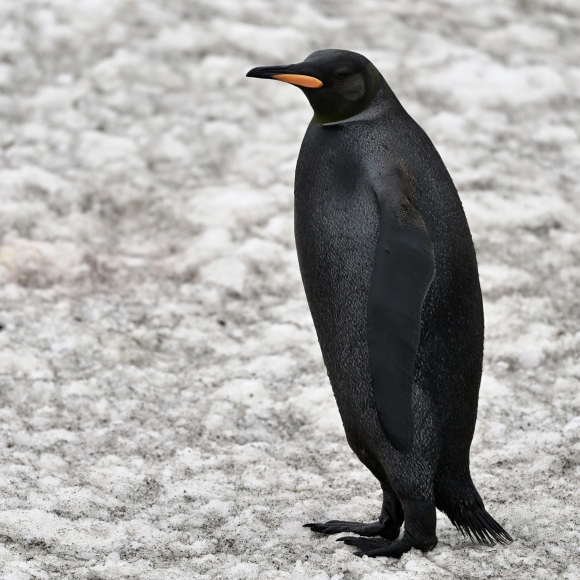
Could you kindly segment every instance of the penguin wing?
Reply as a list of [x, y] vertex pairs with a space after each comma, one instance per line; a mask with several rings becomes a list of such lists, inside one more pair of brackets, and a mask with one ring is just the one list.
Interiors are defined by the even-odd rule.
[[422, 305], [435, 273], [435, 264], [433, 247], [421, 215], [409, 200], [408, 194], [413, 188], [408, 171], [398, 168], [377, 174], [373, 184], [380, 210], [380, 231], [374, 261], [368, 301], [368, 342], [374, 399], [382, 428], [391, 444], [399, 451], [409, 451], [413, 442], [412, 387], [415, 361], [420, 338]]

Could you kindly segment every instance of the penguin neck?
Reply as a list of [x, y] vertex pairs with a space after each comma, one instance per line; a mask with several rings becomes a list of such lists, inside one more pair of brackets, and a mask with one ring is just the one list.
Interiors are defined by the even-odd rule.
[[311, 122], [323, 127], [335, 126], [358, 121], [370, 120], [397, 112], [403, 111], [403, 107], [385, 80], [381, 76], [381, 82], [376, 92], [365, 107], [354, 114], [343, 119], [321, 122], [316, 119], [316, 113]]

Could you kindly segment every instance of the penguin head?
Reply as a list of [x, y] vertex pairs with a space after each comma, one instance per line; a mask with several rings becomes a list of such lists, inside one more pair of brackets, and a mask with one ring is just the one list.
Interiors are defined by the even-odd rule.
[[366, 108], [376, 95], [383, 81], [381, 74], [368, 59], [357, 53], [344, 50], [328, 49], [314, 52], [301, 63], [281, 66], [256, 67], [248, 72], [246, 76], [284, 81], [299, 87], [307, 97], [314, 111], [314, 122], [320, 124], [338, 122], [357, 114]]

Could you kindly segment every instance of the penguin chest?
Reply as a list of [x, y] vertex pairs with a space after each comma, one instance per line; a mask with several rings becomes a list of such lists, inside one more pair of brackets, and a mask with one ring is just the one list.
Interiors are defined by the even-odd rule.
[[379, 208], [372, 188], [365, 182], [363, 167], [357, 161], [357, 152], [333, 142], [308, 144], [306, 138], [298, 162], [295, 187], [295, 236], [302, 279], [328, 373], [338, 398], [337, 388], [342, 391], [347, 383], [370, 382], [367, 335], [367, 312], [370, 283], [380, 224]]
[[297, 189], [295, 200], [295, 235], [301, 272], [308, 298], [314, 304], [320, 300], [325, 304], [333, 304], [344, 309], [344, 302], [356, 299], [366, 301], [368, 293], [380, 223], [379, 210], [372, 191], [359, 183], [351, 183], [352, 187], [345, 188], [345, 183], [339, 179], [325, 179], [321, 176], [318, 180], [313, 180], [303, 189]]

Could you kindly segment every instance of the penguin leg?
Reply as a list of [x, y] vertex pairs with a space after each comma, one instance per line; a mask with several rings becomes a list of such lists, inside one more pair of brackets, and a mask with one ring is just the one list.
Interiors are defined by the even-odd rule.
[[361, 556], [378, 557], [378, 556], [398, 558], [413, 548], [417, 548], [424, 552], [430, 551], [437, 545], [436, 528], [436, 512], [434, 502], [423, 500], [406, 500], [402, 501], [405, 518], [405, 531], [403, 536], [400, 540], [392, 542], [387, 540], [375, 538], [371, 539], [354, 537], [344, 537], [337, 540], [355, 546], [359, 549], [354, 555]]
[[398, 538], [401, 526], [404, 520], [404, 511], [401, 502], [393, 490], [390, 484], [381, 482], [381, 486], [383, 491], [383, 503], [379, 521], [383, 524], [384, 530], [380, 535], [387, 540], [394, 540]]
[[401, 525], [403, 521], [403, 509], [400, 502], [394, 493], [389, 483], [381, 483], [383, 491], [383, 503], [381, 513], [377, 522], [367, 523], [333, 520], [323, 523], [310, 523], [303, 525], [316, 532], [330, 535], [345, 532], [354, 533], [365, 537], [376, 536], [380, 536], [389, 540], [393, 540], [398, 537]]

